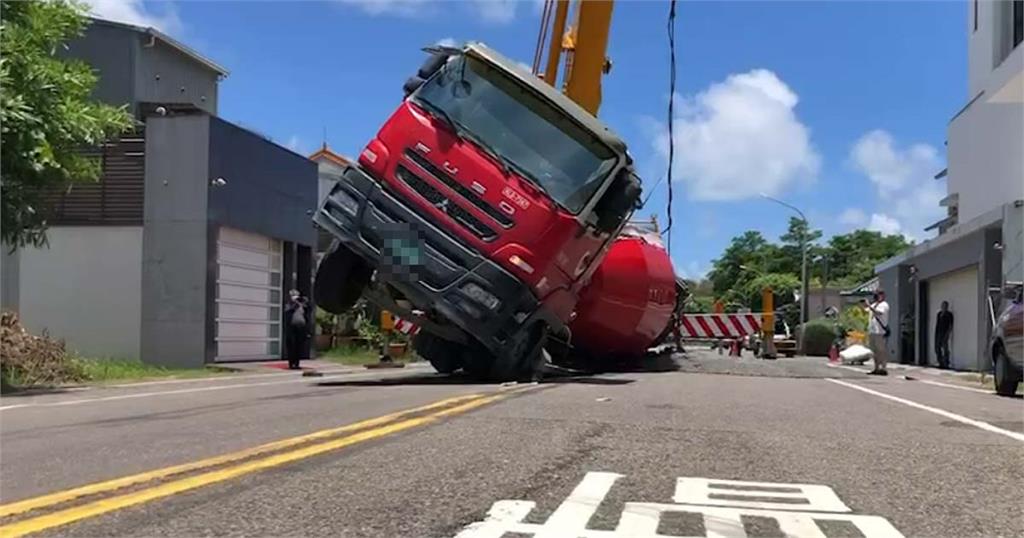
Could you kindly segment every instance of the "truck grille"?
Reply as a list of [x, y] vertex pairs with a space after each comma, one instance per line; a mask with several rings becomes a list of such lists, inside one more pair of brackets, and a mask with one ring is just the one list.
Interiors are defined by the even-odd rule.
[[451, 218], [483, 241], [492, 241], [497, 237], [497, 233], [459, 205], [451, 200], [442, 193], [405, 167], [399, 164], [396, 169], [396, 176], [433, 206], [443, 211]]
[[514, 222], [509, 216], [486, 202], [470, 189], [453, 178], [421, 155], [412, 150], [406, 149], [405, 156], [436, 179], [459, 194], [504, 227], [509, 228], [513, 226]]

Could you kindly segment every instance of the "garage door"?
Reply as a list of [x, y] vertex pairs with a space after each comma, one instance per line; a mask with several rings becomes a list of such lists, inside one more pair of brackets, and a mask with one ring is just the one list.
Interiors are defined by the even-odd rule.
[[977, 265], [940, 275], [929, 280], [928, 307], [930, 311], [928, 316], [928, 336], [929, 364], [937, 365], [934, 346], [934, 340], [936, 316], [942, 301], [948, 301], [950, 310], [954, 315], [954, 327], [950, 344], [951, 352], [951, 366], [956, 369], [978, 370], [979, 361], [976, 337], [978, 333], [978, 311], [979, 301], [978, 294]]
[[281, 242], [267, 237], [228, 228], [220, 228], [217, 242], [216, 319], [216, 362], [247, 360], [274, 359], [280, 358], [282, 303], [281, 280]]

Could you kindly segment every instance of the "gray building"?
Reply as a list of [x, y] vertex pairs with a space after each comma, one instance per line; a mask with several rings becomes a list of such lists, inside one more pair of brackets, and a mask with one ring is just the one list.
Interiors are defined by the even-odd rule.
[[3, 249], [3, 308], [17, 310], [27, 329], [65, 339], [69, 348], [87, 356], [134, 358], [170, 366], [197, 366], [214, 362], [280, 358], [283, 350], [282, 321], [286, 290], [294, 287], [310, 296], [316, 232], [309, 218], [317, 203], [317, 165], [300, 155], [217, 117], [217, 84], [228, 72], [186, 47], [153, 29], [95, 20], [83, 37], [69, 44], [66, 54], [93, 65], [100, 80], [93, 94], [101, 101], [130, 107], [138, 120], [136, 131], [95, 150], [103, 163], [103, 175], [97, 184], [78, 184], [50, 195], [51, 224], [46, 248]]
[[1002, 300], [1000, 289], [1008, 283], [1021, 282], [1024, 253], [1024, 161], [1021, 157], [1024, 134], [1024, 2], [967, 2], [968, 68], [968, 92], [965, 106], [953, 116], [948, 128], [948, 168], [935, 175], [937, 180], [946, 180], [948, 194], [939, 204], [946, 208], [946, 217], [928, 228], [940, 234], [875, 267], [882, 288], [886, 290], [892, 310], [891, 320], [895, 337], [888, 340], [892, 353], [903, 362], [937, 365], [934, 350], [934, 325], [940, 302], [948, 300], [955, 319], [951, 343], [951, 366], [963, 370], [989, 370], [992, 364], [987, 344], [994, 317]]

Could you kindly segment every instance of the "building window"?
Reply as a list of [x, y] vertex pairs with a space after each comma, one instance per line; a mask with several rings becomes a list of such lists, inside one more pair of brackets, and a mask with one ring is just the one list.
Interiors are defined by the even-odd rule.
[[978, 27], [979, 2], [980, 0], [972, 0], [973, 10], [973, 31], [977, 31]]
[[1012, 21], [1013, 25], [1012, 36], [1012, 46], [1015, 47], [1024, 41], [1024, 0], [1014, 0], [1012, 3]]

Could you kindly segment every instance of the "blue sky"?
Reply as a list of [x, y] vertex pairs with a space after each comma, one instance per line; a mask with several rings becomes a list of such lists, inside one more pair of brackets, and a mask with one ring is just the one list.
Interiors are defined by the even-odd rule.
[[[931, 177], [945, 166], [946, 123], [966, 101], [966, 3], [958, 2], [723, 1], [679, 3], [677, 28], [676, 175], [672, 256], [680, 273], [693, 277], [704, 273], [732, 236], [753, 228], [774, 239], [784, 230], [789, 211], [757, 196], [764, 190], [805, 210], [813, 226], [830, 235], [862, 226], [924, 239], [923, 227], [942, 216], [935, 202], [945, 194], [945, 184]], [[161, 27], [232, 71], [221, 86], [220, 115], [305, 153], [316, 149], [324, 136], [334, 150], [355, 156], [401, 100], [401, 85], [424, 58], [419, 48], [445, 38], [483, 41], [514, 58], [531, 61], [541, 12], [537, 1], [339, 0], [328, 2], [147, 2], [140, 0], [90, 0], [97, 15]], [[668, 2], [620, 0], [615, 7], [609, 54], [615, 66], [605, 80], [601, 117], [628, 141], [650, 191], [667, 168], [668, 45], [665, 30]], [[666, 182], [661, 181], [641, 215], [657, 213], [665, 223]]]

